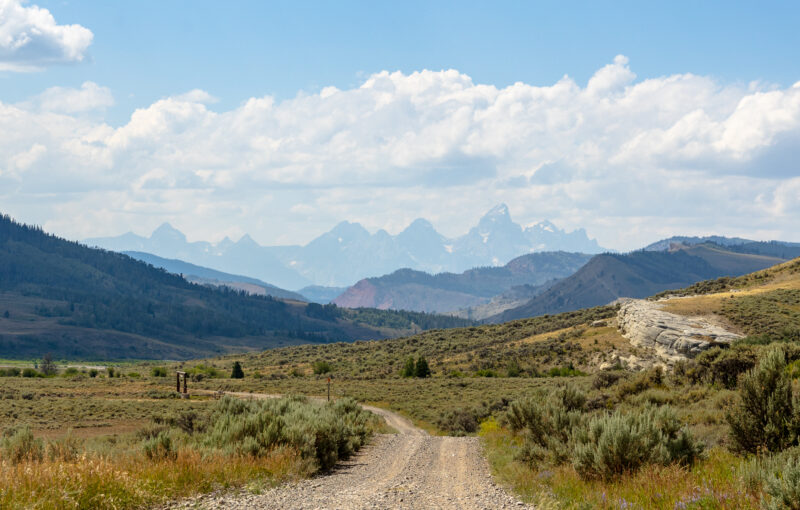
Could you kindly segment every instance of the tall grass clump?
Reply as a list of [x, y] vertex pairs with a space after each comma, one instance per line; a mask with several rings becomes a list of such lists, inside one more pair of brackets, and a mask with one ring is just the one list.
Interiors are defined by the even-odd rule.
[[782, 349], [778, 348], [768, 352], [762, 357], [757, 366], [741, 377], [739, 385], [740, 400], [737, 406], [726, 415], [735, 450], [754, 453], [762, 451], [779, 452], [797, 443], [800, 430], [800, 413], [792, 391], [791, 378], [787, 370], [786, 356]]
[[30, 428], [27, 426], [16, 428], [5, 431], [0, 445], [2, 448], [2, 457], [15, 464], [25, 461], [41, 461], [44, 455], [44, 446], [41, 439], [35, 438]]
[[675, 463], [682, 465], [692, 465], [702, 454], [704, 446], [693, 438], [686, 427], [681, 425], [671, 408], [666, 406], [658, 408], [649, 406], [643, 409], [626, 413], [618, 412], [592, 417], [584, 428], [578, 428], [574, 434], [573, 465], [583, 478], [595, 478], [610, 479], [623, 474], [633, 473], [642, 467], [649, 464], [669, 465]]
[[330, 469], [339, 459], [347, 457], [363, 445], [376, 424], [376, 417], [360, 408], [353, 399], [344, 399], [324, 404], [316, 404], [303, 397], [247, 401], [226, 397], [217, 403], [209, 418], [209, 425], [202, 442], [207, 447], [238, 455], [262, 456], [279, 447], [289, 447], [298, 450], [302, 457], [313, 461], [319, 469]]

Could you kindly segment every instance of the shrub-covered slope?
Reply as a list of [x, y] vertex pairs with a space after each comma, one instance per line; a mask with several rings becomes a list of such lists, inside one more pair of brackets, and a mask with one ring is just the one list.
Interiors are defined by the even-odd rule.
[[734, 252], [713, 243], [679, 248], [670, 252], [652, 251], [639, 251], [628, 254], [604, 254], [596, 256], [573, 275], [557, 283], [525, 304], [488, 319], [489, 322], [500, 322], [549, 313], [556, 313], [606, 304], [622, 297], [643, 298], [668, 289], [679, 289], [699, 281], [726, 276], [736, 276], [766, 268], [781, 263], [784, 259], [771, 256]]

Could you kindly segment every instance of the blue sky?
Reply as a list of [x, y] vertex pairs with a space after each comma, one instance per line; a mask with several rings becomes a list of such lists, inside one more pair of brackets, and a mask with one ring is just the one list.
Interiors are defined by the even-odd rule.
[[358, 85], [364, 76], [383, 70], [411, 72], [423, 69], [457, 69], [477, 81], [502, 87], [520, 81], [531, 84], [553, 83], [566, 74], [581, 84], [617, 54], [626, 54], [635, 64], [640, 79], [686, 72], [711, 76], [726, 82], [761, 80], [785, 86], [798, 80], [800, 2], [792, 2], [621, 2], [478, 2], [452, 1], [365, 2], [167, 1], [106, 2], [74, 1], [36, 1], [51, 12], [61, 24], [79, 23], [95, 33], [86, 63], [48, 68], [45, 72], [0, 77], [5, 101], [15, 101], [54, 85], [77, 87], [87, 79], [111, 88], [118, 100], [110, 115], [117, 124], [127, 121], [133, 108], [147, 106], [159, 98], [200, 87], [220, 100], [215, 109], [228, 109], [251, 97], [269, 94], [279, 98], [293, 97], [300, 91], [317, 91], [327, 85], [346, 88]]
[[[548, 218], [565, 228], [585, 227], [606, 246], [626, 250], [667, 235], [716, 233], [761, 238], [797, 238], [800, 188], [796, 143], [800, 138], [799, 4], [795, 2], [577, 2], [242, 2], [172, 1], [105, 2], [0, 0], [7, 19], [0, 18], [0, 35], [11, 34], [19, 44], [0, 43], [0, 207], [0, 209], [74, 239], [133, 230], [143, 234], [167, 220], [197, 239], [214, 240], [247, 232], [264, 244], [306, 242], [344, 218], [394, 232], [422, 215], [448, 235], [460, 234], [494, 203], [507, 202], [515, 219], [525, 223]], [[53, 37], [22, 44], [39, 21], [30, 13], [37, 8], [49, 10]]]

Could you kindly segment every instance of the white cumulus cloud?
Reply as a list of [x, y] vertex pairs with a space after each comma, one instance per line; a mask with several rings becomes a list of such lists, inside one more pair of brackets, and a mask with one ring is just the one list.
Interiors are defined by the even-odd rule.
[[49, 10], [17, 0], [0, 0], [0, 70], [21, 72], [34, 71], [52, 64], [79, 62], [83, 60], [85, 53], [93, 38], [92, 31], [77, 24], [59, 26]]
[[52, 87], [47, 89], [42, 93], [19, 105], [20, 107], [29, 109], [34, 108], [44, 111], [71, 114], [105, 109], [114, 105], [114, 97], [109, 88], [100, 86], [94, 82], [88, 81], [82, 84], [80, 88]]
[[359, 221], [374, 229], [398, 230], [417, 217], [426, 217], [449, 235], [462, 233], [483, 211], [500, 202], [508, 203], [515, 218], [524, 223], [547, 218], [566, 228], [585, 227], [606, 246], [627, 250], [666, 235], [715, 233], [746, 236], [758, 231], [791, 240], [800, 231], [796, 204], [800, 202], [800, 168], [800, 87], [723, 84], [707, 77], [684, 73], [638, 81], [626, 57], [618, 56], [582, 86], [567, 76], [549, 86], [518, 83], [503, 88], [477, 83], [459, 71], [378, 72], [351, 89], [322, 88], [321, 92], [278, 101], [271, 97], [251, 98], [232, 110], [214, 111], [208, 107], [214, 98], [200, 90], [168, 97], [133, 112], [128, 123], [116, 128], [65, 104], [86, 104], [102, 110], [103, 100], [67, 101], [71, 93], [114, 100], [98, 92], [102, 87], [86, 84], [79, 91], [52, 89], [46, 95], [53, 107], [28, 108], [0, 104], [0, 162], [22, 157], [36, 144], [46, 149], [38, 159], [32, 157], [16, 194], [3, 196], [0, 175], [0, 198], [24, 212], [23, 202], [38, 204], [32, 219], [77, 238], [133, 228], [144, 233], [166, 219], [183, 226], [192, 238], [217, 238], [234, 228], [249, 232], [261, 242], [304, 242], [343, 219]]

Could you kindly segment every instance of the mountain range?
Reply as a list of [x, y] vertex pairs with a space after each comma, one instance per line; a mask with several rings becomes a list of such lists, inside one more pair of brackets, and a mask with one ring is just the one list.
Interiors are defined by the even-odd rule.
[[473, 228], [460, 237], [448, 238], [438, 233], [429, 221], [420, 218], [394, 237], [384, 230], [371, 233], [358, 223], [342, 222], [329, 231], [303, 246], [261, 246], [247, 235], [235, 242], [227, 238], [218, 243], [188, 242], [185, 235], [165, 222], [147, 238], [130, 232], [116, 237], [85, 239], [86, 244], [120, 252], [131, 251], [149, 253], [166, 259], [175, 259], [229, 273], [245, 275], [282, 288], [295, 290], [310, 286], [347, 287], [364, 278], [382, 276], [403, 268], [431, 273], [458, 272], [481, 266], [501, 266], [522, 254], [544, 251], [599, 253], [604, 251], [582, 228], [568, 233], [546, 220], [523, 228], [513, 221], [506, 204], [500, 204], [486, 213]]
[[494, 297], [521, 285], [540, 286], [550, 281], [570, 276], [590, 259], [591, 255], [579, 253], [555, 252], [541, 252], [521, 256], [500, 267], [482, 267], [471, 269], [459, 274], [449, 273], [430, 274], [409, 269], [402, 269], [381, 277], [363, 279], [333, 300], [336, 305], [349, 308], [368, 307], [383, 309], [399, 309], [437, 313], [450, 312], [486, 304]]
[[[756, 271], [785, 261], [800, 255], [800, 246], [793, 247], [790, 243], [772, 243], [746, 242], [732, 247], [709, 242], [700, 242], [693, 244], [682, 244], [676, 241], [671, 243], [668, 250], [641, 250], [626, 254], [601, 254], [594, 257], [574, 274], [557, 282], [522, 305], [505, 311], [489, 318], [487, 322], [499, 323], [520, 318], [558, 313], [607, 304], [621, 297], [644, 298], [665, 290], [681, 288], [703, 280], [727, 276], [737, 276]], [[760, 254], [778, 249], [778, 245], [783, 246], [784, 257]]]

